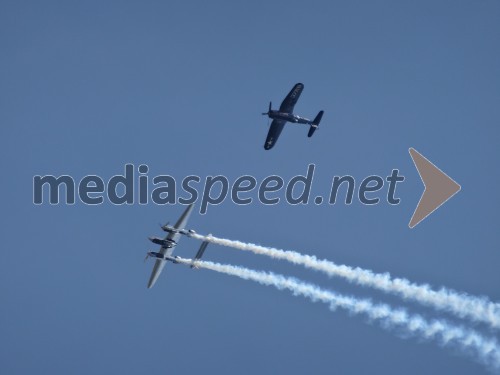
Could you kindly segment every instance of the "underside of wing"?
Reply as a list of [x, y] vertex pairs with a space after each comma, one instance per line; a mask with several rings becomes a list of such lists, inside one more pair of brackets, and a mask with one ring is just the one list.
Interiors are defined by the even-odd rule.
[[[190, 204], [183, 213], [176, 223], [174, 227], [176, 229], [184, 229], [187, 223], [192, 210], [194, 206], [194, 204]], [[177, 242], [181, 235], [180, 233], [174, 232], [169, 234], [166, 238], [174, 241]]]
[[[167, 261], [160, 259], [156, 259], [148, 284], [148, 288], [150, 288], [154, 285], [161, 273]], [[171, 257], [173, 252], [174, 248], [170, 247], [162, 247], [159, 252], [161, 254], [166, 256]]]
[[278, 120], [276, 119], [272, 121], [264, 146], [265, 149], [268, 150], [272, 148], [278, 139], [281, 133], [286, 122], [282, 120]]
[[150, 288], [155, 284], [161, 273], [166, 263], [167, 262], [161, 259], [156, 259], [155, 262], [147, 287]]
[[282, 112], [289, 113], [293, 113], [294, 107], [298, 100], [305, 86], [301, 83], [297, 83], [292, 89], [283, 101], [280, 107], [280, 111]]

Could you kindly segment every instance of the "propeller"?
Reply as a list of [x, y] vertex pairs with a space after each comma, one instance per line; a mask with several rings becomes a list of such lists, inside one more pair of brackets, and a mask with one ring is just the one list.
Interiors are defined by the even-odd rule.
[[272, 101], [271, 103], [270, 101], [269, 106], [268, 112], [262, 113], [262, 115], [269, 115], [270, 111], [271, 113], [272, 107]]
[[[263, 115], [268, 115], [268, 117], [272, 109], [272, 103], [270, 100], [268, 112], [264, 113], [261, 114]], [[269, 116], [268, 119], [267, 125], [269, 128], [270, 123], [270, 119], [271, 120]]]
[[163, 230], [163, 226], [164, 227], [169, 225], [169, 220], [167, 223], [163, 225], [160, 223], [158, 223], [161, 229]]
[[149, 257], [150, 257], [149, 253], [148, 251], [144, 260], [144, 264], [146, 262]]

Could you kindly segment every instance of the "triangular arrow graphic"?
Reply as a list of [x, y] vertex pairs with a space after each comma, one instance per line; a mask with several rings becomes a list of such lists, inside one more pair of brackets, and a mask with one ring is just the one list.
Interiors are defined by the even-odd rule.
[[460, 190], [461, 186], [452, 179], [422, 155], [414, 149], [410, 147], [409, 152], [425, 187], [425, 189], [409, 223], [409, 227], [413, 228], [443, 204]]

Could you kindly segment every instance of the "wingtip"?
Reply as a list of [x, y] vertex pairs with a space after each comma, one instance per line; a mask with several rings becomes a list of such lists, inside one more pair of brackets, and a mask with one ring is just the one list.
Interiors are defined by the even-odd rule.
[[151, 278], [148, 282], [147, 287], [147, 289], [150, 289], [155, 285], [156, 281], [152, 276]]

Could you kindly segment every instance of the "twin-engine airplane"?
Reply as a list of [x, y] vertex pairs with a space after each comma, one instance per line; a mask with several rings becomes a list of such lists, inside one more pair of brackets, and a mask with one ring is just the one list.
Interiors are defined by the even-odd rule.
[[279, 109], [280, 110], [273, 110], [271, 101], [269, 104], [269, 111], [261, 114], [266, 115], [273, 120], [270, 127], [264, 147], [267, 151], [272, 148], [278, 139], [286, 122], [305, 124], [310, 125], [310, 128], [308, 133], [308, 137], [312, 136], [318, 127], [322, 118], [324, 111], [320, 111], [313, 121], [293, 114], [293, 110], [303, 90], [304, 86], [302, 83], [297, 83], [292, 89], [283, 101]]
[[[175, 247], [180, 239], [182, 235], [190, 236], [191, 234], [196, 233], [192, 230], [186, 230], [185, 227], [194, 205], [190, 204], [173, 227], [167, 224], [160, 227], [169, 234], [164, 238], [154, 237], [149, 237], [150, 241], [161, 246], [158, 252], [149, 251], [145, 259], [146, 261], [149, 257], [156, 258], [153, 270], [148, 283], [148, 288], [151, 288], [155, 284], [163, 269], [167, 261], [174, 263], [178, 263], [177, 261], [178, 257], [172, 255]], [[195, 262], [201, 258], [209, 242], [204, 241], [201, 245], [191, 264], [191, 268], [196, 267]]]

